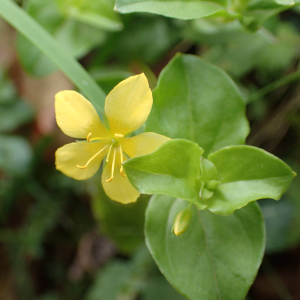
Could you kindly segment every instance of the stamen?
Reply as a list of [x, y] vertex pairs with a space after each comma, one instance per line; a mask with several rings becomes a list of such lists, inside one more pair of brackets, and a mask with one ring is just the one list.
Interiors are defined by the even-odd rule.
[[113, 143], [111, 143], [108, 153], [106, 158], [106, 162], [108, 162], [110, 157], [111, 152], [113, 145]]
[[76, 166], [81, 169], [83, 169], [87, 168], [87, 167], [91, 161], [108, 147], [108, 145], [107, 145], [103, 148], [89, 159], [87, 163], [83, 166], [79, 166], [78, 163]]
[[114, 136], [117, 137], [124, 137], [124, 135], [122, 134], [115, 133]]
[[120, 146], [120, 152], [121, 162], [120, 173], [123, 177], [127, 177], [126, 176], [124, 173], [124, 169], [122, 164], [124, 160], [123, 159], [123, 153], [121, 145]]
[[91, 141], [90, 137], [91, 138], [92, 133], [90, 132], [87, 136], [87, 141], [90, 142]]
[[115, 159], [116, 155], [116, 148], [114, 148], [114, 152], [113, 159], [112, 163], [111, 176], [110, 178], [105, 181], [107, 182], [111, 182], [113, 180], [114, 176]]
[[105, 137], [99, 138], [101, 137], [98, 137], [94, 138], [90, 138], [89, 141], [94, 141], [107, 140], [108, 138], [109, 137]]

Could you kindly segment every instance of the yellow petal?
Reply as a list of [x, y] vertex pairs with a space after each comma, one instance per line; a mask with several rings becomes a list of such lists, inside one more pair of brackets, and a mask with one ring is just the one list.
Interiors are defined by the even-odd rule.
[[61, 91], [55, 95], [55, 104], [56, 120], [58, 125], [65, 134], [71, 137], [76, 138], [81, 138], [86, 139], [88, 134], [91, 132], [93, 137], [102, 137], [109, 136], [109, 133], [102, 123], [95, 109], [91, 103], [80, 94], [75, 91]]
[[[79, 180], [83, 180], [87, 179], [91, 177], [96, 173], [100, 166], [101, 162], [108, 151], [107, 143], [97, 142], [75, 142], [66, 145], [60, 148], [56, 152], [56, 168], [66, 175], [75, 179]], [[100, 152], [88, 165], [86, 168], [82, 169], [78, 168], [77, 165], [81, 166], [85, 166], [88, 161], [99, 152]], [[101, 149], [104, 149], [101, 153]]]
[[[108, 197], [115, 201], [119, 202], [123, 204], [127, 204], [132, 202], [136, 202], [136, 201], [140, 194], [136, 189], [132, 186], [127, 177], [123, 177], [120, 173], [120, 166], [121, 168], [120, 158], [116, 156], [116, 161], [114, 171], [114, 177], [112, 181], [109, 182], [105, 181], [111, 177], [112, 159], [110, 159], [104, 169], [102, 176], [102, 184], [105, 192]], [[118, 152], [117, 155], [118, 156]]]
[[131, 158], [136, 156], [148, 154], [153, 152], [154, 151], [161, 145], [165, 142], [171, 139], [169, 138], [155, 133], [149, 132], [148, 132], [129, 138], [124, 138], [122, 141], [122, 147], [124, 152]]
[[110, 125], [110, 130], [114, 135], [115, 133], [124, 135], [141, 127], [148, 117], [153, 103], [152, 94], [146, 77], [142, 72], [142, 74], [130, 77], [127, 79], [119, 83], [108, 95], [105, 102], [105, 113]]

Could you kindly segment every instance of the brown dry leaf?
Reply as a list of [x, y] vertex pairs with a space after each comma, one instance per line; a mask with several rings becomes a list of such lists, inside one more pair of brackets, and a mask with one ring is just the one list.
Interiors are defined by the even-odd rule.
[[39, 131], [43, 134], [48, 134], [53, 133], [56, 127], [54, 105], [54, 98], [56, 93], [63, 90], [70, 90], [74, 89], [74, 86], [68, 78], [61, 72], [56, 72], [46, 77], [42, 78], [34, 78], [30, 77], [23, 71], [21, 71], [20, 86], [21, 94], [32, 104], [34, 108], [37, 113], [37, 124]]
[[0, 68], [7, 69], [12, 65], [16, 57], [15, 48], [15, 30], [11, 27], [5, 22], [1, 19], [0, 20]]

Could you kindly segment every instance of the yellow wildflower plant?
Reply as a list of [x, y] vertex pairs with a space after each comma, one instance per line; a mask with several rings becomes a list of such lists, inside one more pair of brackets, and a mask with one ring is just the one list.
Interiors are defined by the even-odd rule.
[[132, 76], [121, 82], [107, 95], [105, 102], [105, 113], [110, 128], [108, 129], [103, 125], [95, 109], [91, 103], [80, 94], [75, 91], [62, 91], [56, 94], [55, 99], [55, 103], [56, 121], [61, 130], [67, 135], [74, 138], [83, 140], [74, 142], [66, 145], [60, 148], [56, 151], [56, 168], [66, 175], [78, 180], [84, 180], [93, 176], [99, 168], [102, 161], [106, 156], [106, 163], [102, 175], [102, 181], [103, 187], [107, 195], [113, 200], [120, 202], [124, 204], [136, 201], [140, 194], [131, 184], [126, 176], [122, 164], [126, 159], [141, 155], [148, 154], [154, 151], [163, 143], [170, 139], [164, 136], [150, 132], [143, 133], [132, 137], [127, 137], [127, 135], [142, 126], [147, 119], [152, 107], [153, 100], [151, 91], [147, 79], [143, 73], [139, 75]]

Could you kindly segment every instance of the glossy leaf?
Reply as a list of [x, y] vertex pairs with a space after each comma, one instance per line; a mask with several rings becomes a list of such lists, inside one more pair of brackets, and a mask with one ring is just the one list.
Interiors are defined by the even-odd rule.
[[195, 19], [211, 17], [221, 17], [231, 19], [235, 18], [239, 20], [247, 27], [253, 30], [257, 30], [269, 17], [289, 8], [300, 1], [298, 0], [285, 0], [241, 1], [230, 2], [223, 0], [213, 0], [209, 1], [197, 0], [192, 1], [182, 0], [177, 1], [175, 0], [155, 0], [151, 1], [147, 0], [116, 0], [116, 8], [120, 13], [142, 12], [146, 12], [163, 15], [168, 17], [182, 19], [186, 20], [191, 19]]
[[172, 140], [165, 143], [154, 152], [152, 154], [141, 156], [128, 160], [123, 164], [127, 175], [130, 181], [140, 193], [151, 194], [161, 194], [176, 197], [194, 202], [196, 204], [201, 208], [205, 208], [206, 205], [203, 205], [199, 197], [199, 192], [200, 188], [197, 185], [196, 179], [200, 177], [200, 158], [203, 152], [203, 150], [195, 143], [185, 140]]
[[227, 74], [220, 69], [202, 60], [198, 57], [190, 55], [177, 55], [165, 68], [160, 75], [157, 88], [153, 92], [154, 104], [146, 125], [146, 131], [151, 131], [159, 133], [172, 138], [183, 138], [191, 140], [199, 144], [204, 150], [204, 156], [225, 146], [237, 144], [243, 144], [249, 131], [249, 127], [245, 114], [245, 105], [239, 92], [236, 86]]
[[209, 155], [208, 159], [214, 164], [218, 171], [218, 179], [220, 183], [215, 191], [213, 197], [208, 200], [208, 209], [216, 213], [227, 215], [232, 213], [235, 209], [239, 209], [252, 201], [264, 198], [271, 198], [279, 201], [281, 196], [288, 188], [295, 174], [290, 167], [278, 158], [271, 154], [259, 148], [248, 146], [229, 146]]
[[193, 215], [188, 229], [181, 236], [177, 237], [171, 232], [174, 218], [178, 211], [188, 206], [188, 202], [170, 197], [157, 195], [153, 197], [149, 203], [146, 214], [146, 242], [150, 251], [163, 274], [173, 286], [190, 300], [206, 299], [204, 300], [227, 299], [243, 300], [250, 286], [254, 279], [262, 259], [264, 251], [265, 237], [264, 222], [258, 206], [253, 203], [227, 217], [214, 214], [208, 211], [200, 211], [194, 206], [192, 207]]
[[141, 12], [146, 12], [158, 14], [163, 15], [169, 17], [183, 19], [195, 19], [203, 17], [214, 16], [229, 16], [230, 14], [226, 9], [226, 1], [222, 0], [208, 1], [197, 0], [191, 1], [182, 0], [178, 1], [170, 0], [167, 1], [159, 0], [150, 1], [146, 0], [116, 0], [116, 9], [122, 13]]

